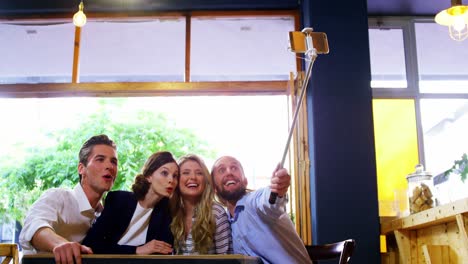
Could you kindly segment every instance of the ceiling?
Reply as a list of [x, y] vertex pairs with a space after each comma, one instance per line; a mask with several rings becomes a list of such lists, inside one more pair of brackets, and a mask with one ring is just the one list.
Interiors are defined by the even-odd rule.
[[368, 14], [374, 16], [384, 15], [387, 16], [432, 16], [436, 14], [440, 11], [447, 8], [451, 5], [451, 0], [367, 0], [368, 4]]
[[[149, 10], [153, 11], [190, 10], [196, 9], [201, 10], [228, 9], [288, 9], [295, 8], [301, 0], [238, 0], [234, 1], [214, 0], [148, 0], [84, 0], [87, 9], [96, 12], [108, 12], [145, 11]], [[441, 10], [449, 7], [451, 3], [450, 0], [367, 0], [368, 4], [368, 14], [371, 16], [432, 16]], [[79, 0], [0, 0], [0, 18], [6, 16], [41, 15], [59, 13], [70, 13], [75, 12]]]

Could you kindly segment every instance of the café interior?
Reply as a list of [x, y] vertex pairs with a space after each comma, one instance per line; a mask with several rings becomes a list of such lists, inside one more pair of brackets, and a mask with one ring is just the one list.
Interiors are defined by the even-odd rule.
[[[386, 0], [327, 1], [309, 0], [173, 1], [137, 0], [109, 1], [105, 0], [59, 1], [8, 0], [0, 2], [0, 99], [59, 98], [79, 97], [200, 96], [285, 95], [293, 102], [288, 107], [289, 122], [297, 109], [298, 121], [290, 143], [287, 162], [293, 178], [290, 210], [294, 212], [296, 229], [306, 245], [317, 245], [352, 239], [357, 243], [349, 263], [466, 263], [468, 256], [468, 181], [466, 177], [468, 142], [462, 137], [468, 135], [468, 39], [468, 7], [460, 1]], [[303, 28], [325, 33], [329, 50], [318, 55], [315, 64], [309, 63], [305, 54], [290, 54], [295, 48], [290, 46], [285, 55], [274, 49], [278, 39], [267, 37], [278, 35], [278, 27], [283, 31], [286, 44], [288, 31], [300, 32], [307, 38]], [[60, 39], [50, 35], [50, 41], [38, 47], [30, 37], [38, 32], [26, 27], [64, 25], [62, 30], [69, 31], [65, 42], [72, 43], [64, 65], [46, 57], [36, 57], [42, 50], [61, 56]], [[105, 72], [106, 64], [86, 62], [83, 56], [96, 57], [95, 61], [111, 61], [111, 57], [139, 49], [143, 52], [142, 58], [153, 52], [157, 55], [147, 62], [135, 60], [131, 71]], [[147, 27], [144, 32], [146, 42], [124, 47], [117, 42], [94, 44], [94, 52], [87, 51], [87, 37], [111, 34], [132, 38], [126, 28]], [[202, 36], [203, 27], [210, 28], [210, 21], [244, 21], [234, 26], [242, 38], [252, 38], [256, 50], [243, 51], [235, 30], [223, 34], [223, 23], [211, 37]], [[456, 6], [463, 12], [456, 25], [447, 24]], [[179, 42], [158, 47], [158, 40], [175, 38], [177, 29]], [[39, 58], [38, 69], [30, 69], [26, 62], [32, 58]], [[11, 31], [17, 28], [28, 31], [27, 37], [19, 38]], [[152, 40], [150, 35], [152, 28], [144, 23], [155, 20], [158, 24]], [[177, 64], [181, 70], [178, 74], [162, 71]], [[108, 59], [99, 59], [97, 55], [109, 49]], [[87, 18], [72, 19], [81, 10]], [[280, 138], [278, 143], [282, 152], [285, 140]], [[176, 57], [173, 45], [182, 50]], [[197, 61], [210, 66], [195, 67]], [[298, 94], [306, 89], [303, 101]], [[291, 123], [286, 122], [283, 126], [287, 131]], [[305, 72], [313, 66], [309, 77]]]

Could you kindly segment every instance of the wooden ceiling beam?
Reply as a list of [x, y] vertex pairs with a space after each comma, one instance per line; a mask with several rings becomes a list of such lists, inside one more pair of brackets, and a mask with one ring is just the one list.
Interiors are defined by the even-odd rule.
[[191, 83], [181, 82], [153, 82], [109, 83], [55, 83], [33, 84], [6, 84], [0, 85], [0, 98], [33, 98], [56, 97], [65, 97], [84, 96], [89, 97], [93, 96], [102, 97], [129, 97], [152, 96], [195, 96], [218, 95], [273, 95], [286, 94], [288, 81], [243, 81], [209, 82], [195, 82]]

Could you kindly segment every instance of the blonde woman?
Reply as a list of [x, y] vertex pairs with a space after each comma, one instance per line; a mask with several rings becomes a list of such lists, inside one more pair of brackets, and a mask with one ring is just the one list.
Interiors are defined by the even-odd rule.
[[212, 180], [208, 170], [202, 159], [195, 155], [186, 155], [179, 159], [180, 176], [179, 183], [172, 200], [172, 209], [173, 219], [170, 227], [174, 237], [174, 245], [175, 253], [184, 255], [197, 254], [228, 254], [232, 253], [232, 249], [231, 230], [226, 211], [220, 204], [214, 201], [214, 194]]

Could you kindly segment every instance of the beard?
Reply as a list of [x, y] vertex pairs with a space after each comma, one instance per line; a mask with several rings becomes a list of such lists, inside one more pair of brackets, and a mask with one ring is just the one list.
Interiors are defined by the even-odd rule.
[[236, 202], [246, 194], [246, 186], [242, 184], [236, 190], [230, 191], [225, 190], [223, 186], [219, 186], [217, 185], [215, 186], [217, 193], [218, 196], [224, 200], [229, 201], [236, 201]]

